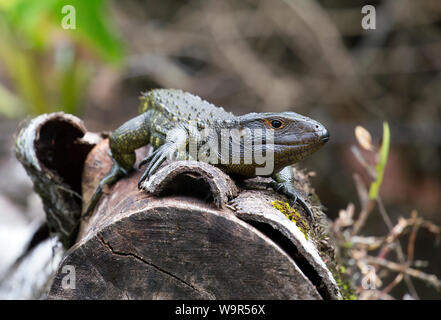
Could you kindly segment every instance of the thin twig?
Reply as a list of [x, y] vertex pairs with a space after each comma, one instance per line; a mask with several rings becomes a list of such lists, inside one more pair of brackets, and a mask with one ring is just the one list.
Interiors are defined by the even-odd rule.
[[417, 215], [416, 211], [413, 211], [411, 215], [411, 219], [414, 221], [411, 233], [409, 237], [407, 251], [408, 266], [412, 265], [412, 264], [414, 257], [415, 247], [416, 237], [420, 224], [421, 223], [418, 223]]
[[361, 229], [372, 210], [374, 208], [375, 202], [371, 200], [369, 200], [366, 208], [362, 208], [362, 210], [358, 218], [355, 222], [352, 231], [352, 235], [356, 235]]
[[434, 275], [428, 274], [412, 268], [384, 259], [371, 256], [366, 256], [365, 259], [367, 263], [380, 265], [390, 270], [402, 273], [424, 281], [431, 285], [438, 290], [441, 290], [441, 281]]
[[382, 290], [381, 289], [381, 294], [387, 294], [403, 280], [404, 276], [404, 274], [403, 273], [399, 273], [392, 282], [388, 285]]
[[[379, 195], [376, 200], [377, 200], [378, 207], [381, 215], [390, 232], [392, 232], [393, 229], [393, 225], [387, 213], [381, 198]], [[412, 281], [409, 276], [405, 274], [404, 279], [408, 288], [410, 292], [410, 293], [414, 298], [419, 299], [419, 297], [417, 292], [414, 286]], [[404, 253], [401, 245], [399, 241], [397, 240], [396, 239], [395, 244], [396, 244], [395, 249], [398, 258], [401, 264], [405, 264], [406, 263]]]

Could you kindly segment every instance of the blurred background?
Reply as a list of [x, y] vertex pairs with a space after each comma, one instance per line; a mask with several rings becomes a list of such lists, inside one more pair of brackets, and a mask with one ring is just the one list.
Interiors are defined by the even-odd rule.
[[[317, 173], [311, 180], [332, 221], [351, 202], [359, 212], [358, 196], [352, 177], [357, 172], [367, 185], [372, 181], [351, 152], [351, 145], [356, 144], [354, 129], [359, 124], [370, 131], [376, 146], [381, 142], [383, 121], [388, 121], [391, 129], [391, 145], [381, 195], [393, 223], [400, 217], [408, 217], [414, 208], [422, 218], [441, 225], [441, 2], [437, 0], [379, 0], [375, 1], [341, 0], [247, 0], [239, 1], [168, 0], [158, 1], [135, 0], [117, 1], [91, 0], [0, 0], [0, 275], [24, 246], [36, 224], [44, 218], [38, 197], [33, 194], [31, 182], [13, 155], [13, 133], [22, 118], [48, 112], [61, 111], [78, 115], [91, 131], [113, 130], [137, 113], [140, 93], [155, 87], [179, 88], [193, 93], [238, 115], [253, 112], [290, 110], [306, 115], [323, 123], [331, 133], [330, 143], [297, 166]], [[423, 271], [441, 276], [441, 251], [433, 234], [421, 231], [416, 242], [415, 260], [428, 262]], [[361, 232], [366, 235], [379, 236], [389, 232], [375, 209]], [[376, 30], [364, 30], [361, 25], [362, 7], [368, 3], [376, 8]], [[414, 280], [420, 298], [441, 298], [441, 294], [421, 281]], [[64, 5], [73, 5], [76, 20], [64, 20], [69, 29], [63, 29]], [[406, 286], [398, 285], [390, 293], [400, 299], [406, 292]]]

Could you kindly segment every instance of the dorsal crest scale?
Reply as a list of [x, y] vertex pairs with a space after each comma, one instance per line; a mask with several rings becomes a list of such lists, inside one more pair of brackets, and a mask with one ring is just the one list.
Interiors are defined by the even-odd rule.
[[141, 105], [140, 112], [142, 113], [152, 109], [158, 110], [165, 116], [171, 120], [175, 117], [181, 120], [183, 119], [191, 121], [192, 120], [199, 122], [200, 121], [205, 123], [209, 120], [215, 119], [226, 120], [232, 120], [235, 116], [231, 113], [208, 102], [195, 95], [175, 89], [156, 89], [142, 94], [141, 100], [144, 102]]

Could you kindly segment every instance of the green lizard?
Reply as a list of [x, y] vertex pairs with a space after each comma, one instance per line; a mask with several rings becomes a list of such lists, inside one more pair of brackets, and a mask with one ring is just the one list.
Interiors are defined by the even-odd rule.
[[[286, 195], [294, 202], [299, 203], [313, 220], [312, 211], [295, 190], [293, 172], [290, 166], [316, 151], [329, 140], [329, 134], [326, 128], [317, 121], [293, 112], [271, 113], [251, 113], [241, 116], [237, 116], [211, 104], [192, 94], [172, 89], [156, 89], [143, 94], [141, 98], [140, 115], [130, 120], [113, 132], [109, 139], [110, 150], [109, 154], [113, 161], [113, 166], [99, 184], [83, 216], [90, 214], [101, 196], [104, 185], [113, 183], [130, 172], [133, 168], [135, 161], [135, 150], [150, 143], [154, 151], [140, 163], [139, 167], [149, 163], [139, 181], [138, 187], [155, 172], [165, 159], [192, 159], [187, 147], [194, 141], [199, 148], [203, 143], [212, 142], [210, 146], [216, 145], [227, 130], [235, 130], [241, 134], [246, 130], [257, 130], [273, 133], [271, 142], [264, 134], [260, 144], [254, 138], [252, 144], [245, 146], [245, 139], [239, 140], [239, 148], [234, 149], [230, 139], [227, 157], [218, 151], [211, 154], [217, 160], [213, 164], [230, 175], [247, 178], [258, 175], [271, 176], [273, 179], [270, 185], [273, 189]], [[256, 168], [262, 168], [263, 164], [253, 160], [245, 159], [246, 151], [256, 151], [258, 147], [265, 154], [273, 152], [273, 167], [269, 173], [257, 174]], [[203, 138], [199, 132], [205, 129], [207, 133]], [[239, 163], [230, 160], [234, 157], [241, 159]], [[258, 137], [252, 133], [251, 137]]]

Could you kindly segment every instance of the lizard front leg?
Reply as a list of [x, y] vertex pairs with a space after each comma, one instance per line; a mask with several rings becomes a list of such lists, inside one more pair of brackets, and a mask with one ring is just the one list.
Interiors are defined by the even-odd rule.
[[138, 182], [138, 188], [141, 189], [142, 182], [149, 179], [151, 175], [155, 173], [161, 164], [167, 159], [173, 160], [183, 153], [185, 153], [185, 149], [187, 144], [188, 138], [187, 132], [184, 127], [178, 125], [177, 127], [168, 132], [165, 143], [152, 152], [150, 155], [145, 158], [140, 162], [139, 167], [140, 169], [145, 163], [150, 162]]
[[291, 199], [293, 199], [292, 204], [293, 206], [297, 202], [303, 207], [311, 219], [311, 220], [315, 220], [313, 214], [311, 210], [304, 200], [295, 188], [294, 183], [294, 175], [291, 166], [288, 166], [276, 173], [271, 177], [275, 180], [270, 183], [270, 186], [277, 192], [279, 192], [287, 196]]
[[104, 186], [112, 184], [131, 171], [136, 160], [135, 150], [149, 143], [150, 132], [148, 122], [149, 113], [145, 113], [128, 121], [112, 133], [109, 139], [110, 150], [109, 154], [113, 162], [112, 167], [102, 180], [101, 180], [94, 193], [87, 207], [82, 216], [85, 217], [89, 215], [93, 210], [101, 197]]

